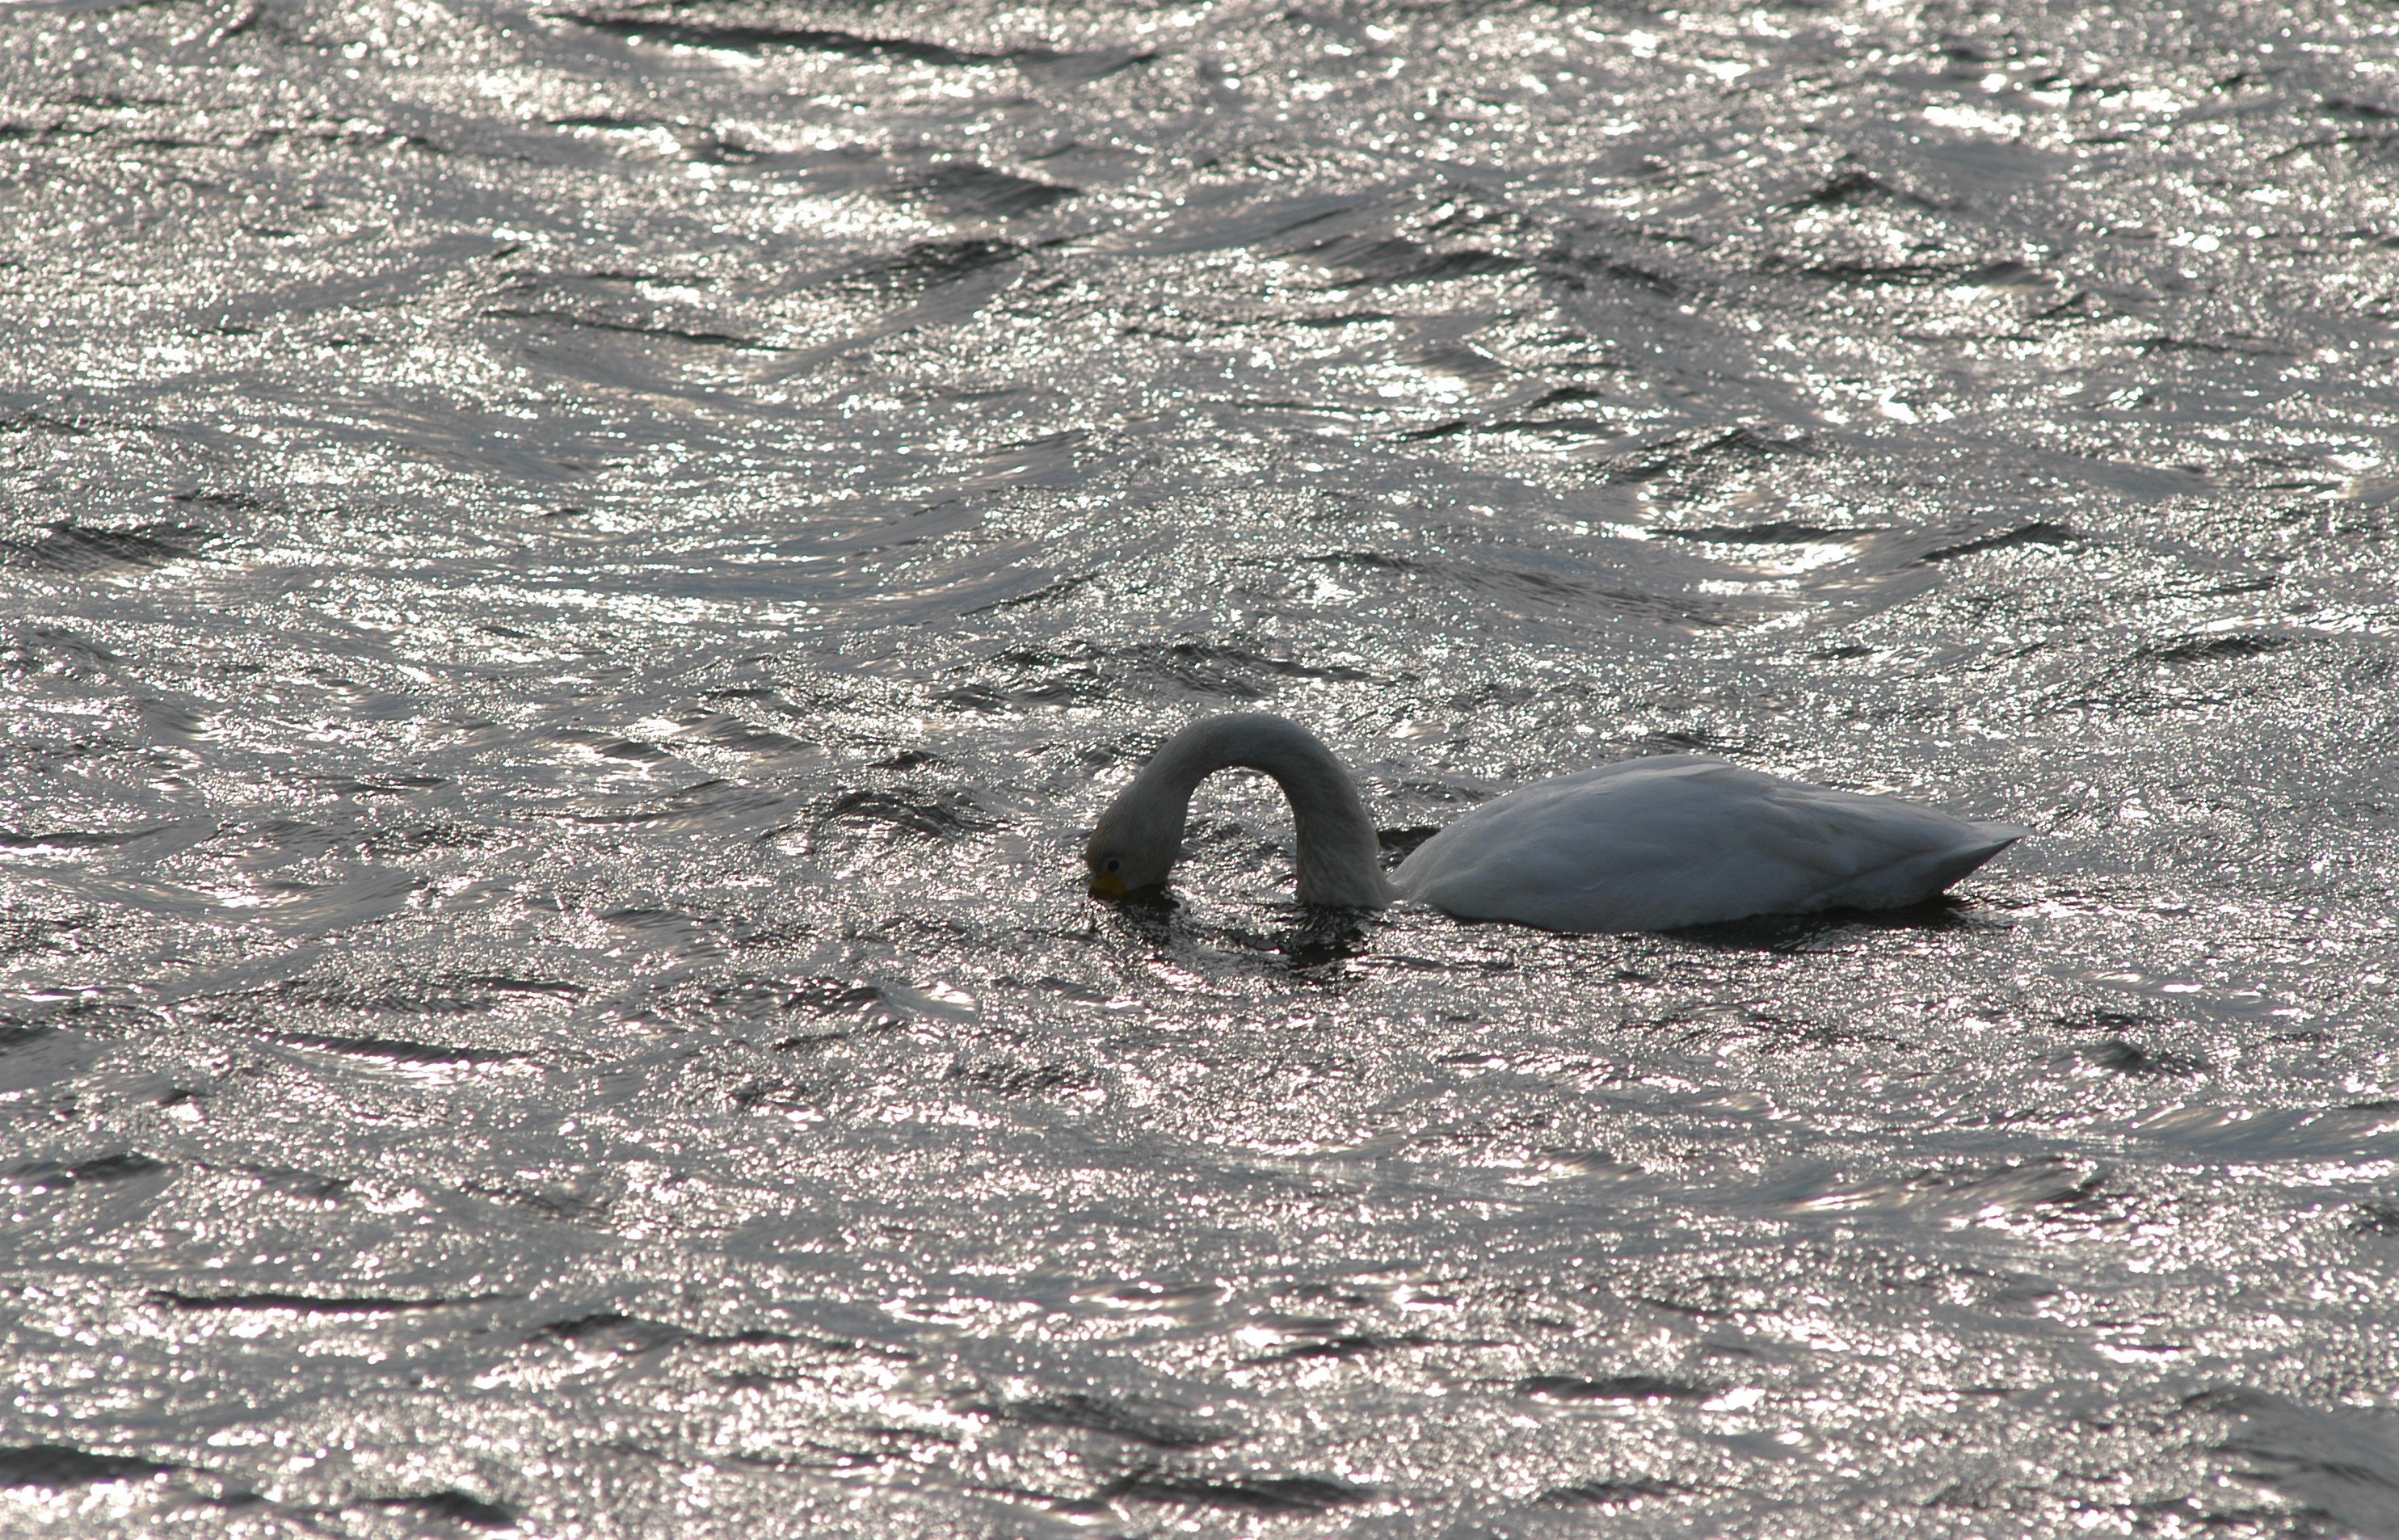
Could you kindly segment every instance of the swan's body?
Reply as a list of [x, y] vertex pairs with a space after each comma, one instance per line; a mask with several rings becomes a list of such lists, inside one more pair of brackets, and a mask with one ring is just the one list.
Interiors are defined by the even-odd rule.
[[1620, 763], [1537, 784], [1476, 808], [1417, 848], [1394, 874], [1398, 891], [1464, 917], [1509, 920], [1568, 931], [1647, 930], [1703, 924], [1763, 913], [1898, 907], [1928, 899], [2003, 849], [2025, 831], [2005, 824], [1974, 822], [1894, 798], [1854, 794], [1789, 781], [1703, 756], [1675, 755]]
[[1093, 897], [1115, 898], [1163, 883], [1178, 853], [1190, 795], [1204, 777], [1233, 765], [1262, 770], [1279, 781], [1294, 808], [1300, 901], [1369, 908], [1411, 898], [1467, 919], [1511, 921], [1561, 931], [1633, 931], [1714, 923], [1765, 913], [1904, 906], [1933, 897], [2025, 833], [2012, 825], [1969, 820], [1893, 798], [1855, 794], [1792, 782], [1706, 757], [1682, 755], [1628, 761], [1536, 784], [1478, 807], [1417, 848], [1387, 881], [1379, 868], [1377, 835], [1348, 776], [1327, 748], [1295, 723], [1263, 713], [1204, 718], [1171, 738], [1101, 817], [1087, 851]]

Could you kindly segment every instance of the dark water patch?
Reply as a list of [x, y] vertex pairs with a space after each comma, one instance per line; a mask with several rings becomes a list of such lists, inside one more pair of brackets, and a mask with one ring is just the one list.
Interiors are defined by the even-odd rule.
[[198, 1293], [170, 1290], [151, 1291], [150, 1301], [183, 1312], [278, 1312], [304, 1316], [344, 1315], [380, 1316], [438, 1311], [518, 1297], [510, 1294], [484, 1293], [457, 1296], [410, 1297], [368, 1295], [317, 1295], [280, 1290], [248, 1290], [226, 1293]]
[[792, 47], [870, 61], [891, 61], [951, 67], [1003, 62], [1021, 58], [1048, 61], [1061, 57], [1051, 50], [1037, 48], [1010, 52], [978, 51], [915, 38], [861, 34], [825, 27], [778, 25], [742, 20], [746, 7], [677, 2], [666, 6], [620, 7], [603, 10], [550, 12], [553, 17], [610, 35], [690, 47], [748, 52]]
[[2035, 520], [2008, 530], [1958, 543], [1939, 547], [1925, 552], [1918, 560], [1930, 563], [1937, 563], [1965, 556], [2025, 546], [2063, 547], [2080, 539], [2071, 529], [2045, 520]]
[[114, 679], [120, 661], [111, 650], [74, 631], [53, 626], [20, 626], [9, 644], [0, 650], [0, 667], [10, 672], [98, 683]]
[[[754, 1022], [774, 1022], [792, 1016], [847, 1020], [859, 1032], [886, 1032], [908, 1020], [882, 989], [869, 982], [838, 976], [826, 975], [793, 979], [745, 976], [697, 984], [673, 998], [667, 1008], [697, 1016], [725, 1017]], [[849, 1031], [786, 1037], [768, 1046], [777, 1048], [809, 1047], [849, 1038]]]
[[183, 830], [182, 824], [164, 823], [126, 831], [113, 831], [58, 830], [30, 832], [0, 828], [0, 850], [66, 853], [78, 851], [121, 848]]
[[[773, 787], [724, 777], [712, 777], [661, 793], [621, 797], [604, 796], [586, 798], [563, 816], [578, 826], [632, 827], [651, 835], [688, 834], [727, 837], [737, 829], [762, 839], [783, 828], [801, 807], [798, 794]], [[598, 751], [605, 757], [661, 767], [681, 762], [644, 744], [603, 744]]]
[[[1079, 428], [999, 445], [983, 456], [983, 474], [968, 484], [978, 489], [1000, 482], [1011, 487], [1064, 487], [1078, 483], [1078, 452], [1091, 441], [1091, 434]], [[966, 614], [983, 613], [994, 607], [986, 603], [960, 612]]]
[[2383, 1238], [2399, 1237], [2399, 1203], [2360, 1203], [2351, 1209], [2345, 1222], [2346, 1227], [2353, 1233]]
[[613, 131], [638, 131], [655, 129], [669, 129], [671, 126], [662, 119], [618, 115], [612, 113], [559, 117], [550, 120], [553, 126], [562, 128], [584, 128]]
[[1966, 1166], [1921, 1171], [1899, 1180], [1833, 1186], [1786, 1205], [1792, 1211], [1811, 1213], [1873, 1210], [1912, 1213], [1933, 1220], [2040, 1213], [2051, 1219], [2095, 1222], [2116, 1217], [2121, 1195], [2106, 1191], [2106, 1173], [2053, 1158], [1987, 1168]]
[[39, 125], [19, 122], [0, 124], [0, 143], [49, 143], [68, 139], [94, 137], [101, 130], [86, 128], [77, 128], [60, 123]]
[[946, 1077], [951, 1082], [977, 1087], [1005, 1097], [1039, 1097], [1057, 1091], [1078, 1092], [1097, 1084], [1087, 1069], [1059, 1062], [1030, 1063], [1002, 1059], [962, 1059], [953, 1064]]
[[7, 1023], [0, 1020], [0, 1057], [42, 1042], [55, 1035], [59, 1030], [55, 1026]]
[[363, 1036], [311, 1032], [280, 1031], [269, 1033], [275, 1040], [303, 1048], [388, 1062], [434, 1066], [470, 1066], [522, 1061], [529, 1056], [520, 1052], [437, 1044], [413, 1039], [380, 1035]]
[[[487, 850], [511, 843], [508, 835], [490, 828], [451, 820], [400, 828], [384, 827], [369, 831], [359, 844], [359, 855], [369, 863], [386, 864], [438, 852]], [[367, 787], [364, 795], [408, 795], [415, 793], [407, 787]], [[326, 790], [346, 793], [348, 789], [337, 784]]]
[[101, 1454], [67, 1445], [47, 1442], [0, 1448], [0, 1488], [37, 1488], [53, 1491], [67, 1491], [78, 1487], [122, 1480], [145, 1480], [178, 1470], [179, 1466], [131, 1456]]
[[371, 777], [328, 776], [312, 777], [328, 790], [342, 795], [413, 795], [454, 784], [449, 777], [387, 774]]
[[[371, 314], [401, 306], [450, 276], [460, 264], [506, 256], [515, 246], [484, 235], [459, 235], [438, 238], [411, 252], [411, 261], [396, 268], [373, 263], [364, 272], [328, 273], [270, 291], [249, 290], [240, 299], [217, 310], [210, 318], [221, 329], [254, 329], [272, 323], [332, 313]], [[346, 416], [355, 418], [372, 409], [373, 398], [352, 394], [346, 400]], [[386, 416], [399, 417], [407, 411], [392, 402], [385, 407]], [[386, 136], [373, 129], [365, 137], [377, 143]], [[308, 406], [323, 406], [322, 400], [311, 400]]]
[[1533, 400], [1525, 410], [1538, 411], [1564, 406], [1604, 401], [1609, 399], [1607, 392], [1587, 386], [1569, 385], [1555, 387], [1546, 391]]
[[892, 186], [886, 195], [892, 202], [928, 206], [954, 219], [1008, 219], [1021, 217], [1080, 196], [1080, 188], [1017, 176], [970, 161], [944, 165]]
[[603, 1311], [545, 1324], [539, 1334], [583, 1351], [639, 1356], [690, 1341], [692, 1333], [682, 1328], [614, 1311]]
[[1345, 1360], [1393, 1351], [1431, 1345], [1435, 1339], [1421, 1333], [1388, 1333], [1334, 1331], [1306, 1336], [1256, 1359], [1260, 1363], [1320, 1360]]
[[1365, 550], [1330, 552], [1302, 556], [1296, 559], [1302, 562], [1360, 568], [1374, 571], [1396, 573], [1413, 573], [1426, 570], [1424, 564], [1407, 557]]
[[1396, 236], [1380, 238], [1350, 237], [1296, 253], [1336, 272], [1342, 288], [1390, 287], [1434, 284], [1515, 272], [1528, 265], [1525, 259], [1478, 248], [1441, 250]]
[[1229, 1435], [1189, 1421], [1141, 1412], [1120, 1400], [1106, 1396], [1078, 1392], [1063, 1392], [1001, 1403], [992, 1412], [1005, 1420], [1030, 1426], [1060, 1427], [1098, 1433], [1116, 1439], [1172, 1451], [1200, 1448], [1222, 1442]]
[[1023, 257], [1029, 249], [1016, 242], [984, 237], [913, 244], [898, 256], [881, 260], [859, 271], [861, 279], [878, 291], [908, 297], [1013, 264]]
[[454, 1016], [485, 1013], [508, 999], [541, 999], [570, 1003], [585, 996], [589, 989], [567, 981], [520, 978], [505, 974], [473, 973], [425, 977], [393, 976], [366, 982], [304, 977], [278, 985], [273, 993], [280, 1004], [302, 1008], [313, 1006], [386, 1014]]
[[49, 526], [46, 534], [34, 539], [0, 540], [0, 568], [16, 567], [78, 577], [156, 569], [197, 556], [220, 537], [215, 532], [191, 525], [155, 523], [119, 529], [61, 521]]
[[1182, 1471], [1160, 1467], [1119, 1477], [1104, 1490], [1105, 1500], [1236, 1510], [1268, 1515], [1318, 1514], [1373, 1498], [1373, 1491], [1328, 1478], [1232, 1475]]
[[1614, 1507], [1653, 1499], [1690, 1495], [1692, 1488], [1670, 1482], [1634, 1479], [1631, 1480], [1597, 1480], [1548, 1489], [1536, 1500], [1540, 1506], [1565, 1507]]
[[[684, 160], [703, 165], [745, 167], [771, 170], [806, 164], [800, 157], [779, 155], [751, 146], [735, 135], [660, 119], [599, 114], [553, 118], [549, 126], [563, 130], [617, 136], [625, 148], [646, 147], [661, 136], [674, 144], [675, 154]], [[594, 278], [619, 277], [593, 274]]]
[[2137, 1030], [2152, 1031], [2172, 1026], [2172, 1021], [2142, 1012], [2093, 1007], [2052, 1018], [2057, 1028], [2071, 1032], [2101, 1032], [2114, 1034]]
[[388, 1509], [403, 1510], [438, 1521], [479, 1528], [511, 1528], [519, 1522], [519, 1513], [510, 1506], [479, 1498], [455, 1489], [439, 1489], [427, 1493], [365, 1499], [368, 1506]]
[[1889, 526], [1821, 526], [1787, 520], [1773, 520], [1750, 525], [1682, 527], [1656, 526], [1650, 531], [1655, 536], [1701, 543], [1737, 545], [1789, 545], [1850, 542], [1887, 532]]
[[2186, 1052], [2148, 1048], [2125, 1038], [2112, 1037], [2094, 1045], [2077, 1047], [2067, 1057], [2070, 1063], [2113, 1074], [2140, 1076], [2188, 1077], [2201, 1074], [2208, 1067], [2201, 1056]]
[[1407, 430], [1393, 436], [1402, 442], [1427, 442], [1471, 434], [1501, 435], [1516, 434], [1564, 443], [1608, 442], [1620, 435], [1604, 420], [1592, 416], [1513, 417], [1477, 420], [1459, 419], [1419, 429]]
[[713, 331], [673, 327], [660, 323], [625, 321], [574, 312], [566, 309], [521, 306], [493, 306], [482, 312], [486, 317], [502, 319], [540, 321], [701, 346], [766, 353], [782, 350], [753, 336]]
[[1691, 286], [1685, 280], [1648, 264], [1604, 252], [1554, 254], [1541, 263], [1543, 274], [1571, 290], [1587, 290], [1593, 278], [1605, 279], [1618, 285], [1629, 286], [1661, 299], [1679, 300], [1691, 291]]
[[1365, 681], [1373, 676], [1349, 665], [1279, 657], [1237, 645], [1186, 642], [1112, 646], [1074, 639], [1039, 647], [1015, 649], [995, 655], [983, 673], [997, 677], [944, 692], [939, 698], [969, 709], [989, 709], [1003, 704], [1062, 704], [1157, 696], [1250, 702], [1269, 698], [1275, 682], [1286, 680]]
[[1770, 254], [1760, 260], [1760, 270], [1768, 274], [1791, 274], [1843, 287], [1873, 289], [1891, 288], [1921, 289], [1960, 285], [1975, 269], [1972, 264], [1957, 263], [1878, 263], [1861, 260], [1810, 261]]
[[1579, 616], [1599, 623], [1631, 621], [1672, 631], [1714, 628], [1741, 623], [1745, 606], [1729, 598], [1710, 602], [1677, 583], [1648, 590], [1603, 578], [1598, 564], [1550, 571], [1496, 561], [1443, 562], [1438, 569], [1455, 587], [1480, 594], [1501, 613], [1519, 619], [1562, 615]]
[[1860, 168], [1852, 167], [1832, 177], [1806, 194], [1782, 206], [1786, 209], [1837, 207], [1881, 203], [1928, 210], [1938, 207], [1931, 201], [1883, 180]]
[[168, 1174], [175, 1169], [172, 1165], [132, 1151], [122, 1151], [70, 1162], [31, 1161], [9, 1168], [6, 1175], [7, 1189], [23, 1196], [55, 1193], [75, 1188], [102, 1187]]
[[823, 805], [814, 820], [819, 829], [847, 825], [887, 830], [901, 837], [946, 841], [989, 831], [1001, 826], [999, 821], [980, 808], [969, 793], [955, 790], [923, 795], [883, 790], [857, 790], [841, 793]]
[[640, 1358], [666, 1348], [684, 1346], [716, 1347], [789, 1345], [805, 1340], [791, 1334], [762, 1329], [718, 1334], [697, 1331], [663, 1321], [611, 1311], [602, 1311], [546, 1324], [535, 1334], [585, 1352]]
[[[652, 766], [671, 763], [674, 756], [654, 743], [610, 734], [573, 729], [561, 729], [547, 735], [555, 742], [586, 750], [597, 757]], [[712, 781], [702, 785], [720, 784]]]
[[987, 238], [916, 244], [899, 256], [860, 265], [829, 286], [834, 291], [885, 307], [882, 312], [826, 342], [790, 350], [764, 374], [767, 380], [805, 377], [841, 359], [922, 330], [945, 328], [967, 322], [1018, 281], [1026, 247]]
[[2193, 662], [2224, 659], [2239, 659], [2269, 655], [2301, 644], [2312, 639], [2290, 633], [2234, 631], [2196, 636], [2142, 649], [2144, 655], [2169, 662]]
[[[843, 1430], [853, 1436], [843, 1439], [810, 1439], [798, 1441], [791, 1452], [740, 1452], [724, 1457], [729, 1465], [780, 1474], [817, 1473], [851, 1476], [890, 1470], [919, 1458], [930, 1448], [953, 1449], [964, 1441], [958, 1434], [915, 1426], [870, 1425]], [[663, 1464], [671, 1464], [664, 1455], [652, 1455]], [[773, 1380], [762, 1377], [757, 1383], [773, 1384]]]
[[2254, 337], [2235, 338], [2231, 337], [2196, 339], [2162, 335], [2135, 344], [2136, 351], [2151, 356], [2187, 353], [2218, 357], [2286, 358], [2292, 356], [2289, 348], [2266, 339]]
[[1263, 654], [1244, 647], [1187, 642], [1161, 645], [1094, 650], [1093, 655], [1105, 659], [1134, 680], [1160, 682], [1199, 695], [1218, 695], [1232, 698], [1262, 698], [1265, 693], [1246, 682], [1259, 678], [1339, 681], [1363, 681], [1373, 677], [1363, 670], [1341, 664], [1311, 663]]
[[145, 732], [154, 737], [185, 745], [203, 745], [216, 736], [216, 723], [212, 718], [191, 707], [158, 698], [140, 697], [133, 701], [134, 714]]
[[2273, 158], [2286, 160], [2322, 150], [2345, 151], [2368, 163], [2399, 158], [2399, 134], [2365, 131], [2332, 135], [2310, 139], [2288, 148]]
[[1963, 283], [1966, 287], [1988, 290], [2034, 289], [2050, 287], [2050, 280], [2036, 270], [2013, 260], [2000, 260], [1986, 263], [1965, 276]]
[[[256, 1180], [264, 1189], [319, 1204], [336, 1205], [346, 1201], [353, 1193], [353, 1183], [348, 1178], [330, 1176], [320, 1172], [270, 1165], [251, 1164], [240, 1168]], [[206, 1093], [179, 1091], [161, 1101], [163, 1104], [177, 1099], [202, 1100]]]
[[1096, 575], [1086, 574], [1067, 576], [1047, 583], [1023, 593], [961, 611], [961, 618], [989, 614], [999, 614], [1020, 609], [1037, 608], [1068, 597], [1089, 586]]
[[[1298, 231], [1308, 231], [1315, 239], [1316, 229], [1373, 203], [1372, 198], [1354, 193], [1312, 194], [1296, 197], [1258, 196], [1254, 191], [1216, 191], [1195, 199], [1162, 230], [1128, 241], [1130, 248], [1148, 257], [1277, 245]], [[1168, 336], [1187, 337], [1183, 317], [1147, 317], [1139, 324], [1144, 331]]]
[[752, 146], [734, 135], [718, 132], [700, 131], [689, 134], [681, 141], [682, 152], [687, 160], [702, 165], [753, 168], [764, 170], [777, 165], [793, 164], [797, 157], [783, 156]]
[[0, 432], [54, 435], [76, 439], [92, 437], [112, 426], [104, 421], [34, 410], [22, 410], [0, 417]]
[[569, 1183], [500, 1180], [480, 1177], [462, 1181], [459, 1190], [552, 1219], [572, 1223], [583, 1223], [603, 1220], [617, 1207], [621, 1194], [588, 1178]]
[[1157, 50], [1142, 46], [1102, 47], [1069, 53], [1049, 54], [1039, 50], [1018, 50], [1009, 57], [1028, 79], [1051, 86], [1081, 87], [1153, 61], [1158, 57]]
[[1718, 474], [1730, 467], [1750, 467], [1785, 455], [1806, 455], [1814, 453], [1814, 440], [1807, 431], [1742, 426], [1727, 429], [1686, 430], [1600, 461], [1609, 480], [1636, 484], [1666, 479], [1687, 480], [1696, 474]]
[[2341, 1412], [2311, 1407], [2271, 1391], [2239, 1385], [2200, 1392], [2182, 1398], [2182, 1411], [2218, 1424], [2224, 1429], [2215, 1450], [2236, 1460], [2235, 1475], [2307, 1505], [2352, 1533], [2385, 1534], [2399, 1524], [2399, 1452], [2383, 1429]]
[[1705, 1400], [1718, 1394], [1717, 1388], [1650, 1375], [1621, 1375], [1593, 1379], [1566, 1375], [1538, 1375], [1520, 1381], [1515, 1388], [1521, 1397], [1564, 1402], [1619, 1401], [1630, 1402]]

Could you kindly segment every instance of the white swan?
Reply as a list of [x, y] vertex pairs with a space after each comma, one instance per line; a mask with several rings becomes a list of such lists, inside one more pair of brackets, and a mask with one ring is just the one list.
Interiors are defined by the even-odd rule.
[[1228, 766], [1259, 769], [1280, 783], [1294, 812], [1298, 899], [1304, 903], [1380, 908], [1401, 898], [1424, 901], [1465, 919], [1510, 921], [1565, 932], [1637, 931], [1705, 924], [1765, 913], [1898, 907], [1931, 898], [2026, 832], [2005, 823], [1974, 821], [1889, 797], [1854, 794], [1793, 782], [1699, 755], [1635, 759], [1541, 782], [1477, 807], [1416, 848], [1387, 881], [1380, 868], [1378, 835], [1344, 768], [1322, 743], [1296, 723], [1264, 713], [1202, 718], [1171, 737], [1102, 814], [1086, 849], [1091, 897], [1115, 901], [1162, 885], [1178, 856], [1190, 798], [1201, 779]]

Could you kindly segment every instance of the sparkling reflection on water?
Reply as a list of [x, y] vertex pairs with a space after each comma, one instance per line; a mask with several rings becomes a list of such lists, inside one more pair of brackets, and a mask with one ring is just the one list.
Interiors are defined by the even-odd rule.
[[[0, 763], [1, 1531], [57, 1534], [2399, 1534], [2399, 1102], [2392, 930], [2393, 15], [2367, 5], [1076, 7], [69, 2], [0, 13]], [[1508, 786], [1630, 753], [1681, 750], [2026, 822], [2040, 831], [1939, 907], [1622, 939], [1295, 910], [1272, 789], [1231, 777], [1203, 801], [1178, 902], [1118, 912], [1081, 900], [1073, 856], [1091, 814], [1172, 723], [1260, 702], [1309, 723], [1357, 767], [1394, 847]]]

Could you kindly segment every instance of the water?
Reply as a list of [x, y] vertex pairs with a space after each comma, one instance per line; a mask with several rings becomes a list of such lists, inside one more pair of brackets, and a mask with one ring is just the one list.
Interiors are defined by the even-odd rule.
[[[15, 6], [0, 16], [0, 765], [1, 1532], [30, 1534], [1027, 1535], [2399, 1535], [2399, 1162], [2392, 697], [2398, 14], [2343, 3], [1178, 7], [200, 2]], [[1687, 750], [2035, 828], [1942, 908], [1633, 938], [1565, 938], [1402, 909], [1365, 922], [1289, 904], [1287, 818], [1268, 785], [1228, 776], [1203, 796], [1173, 909], [1119, 913], [1080, 896], [1088, 819], [1172, 725], [1261, 704], [1311, 724], [1352, 764], [1394, 843], [1511, 785], [1636, 752]]]

